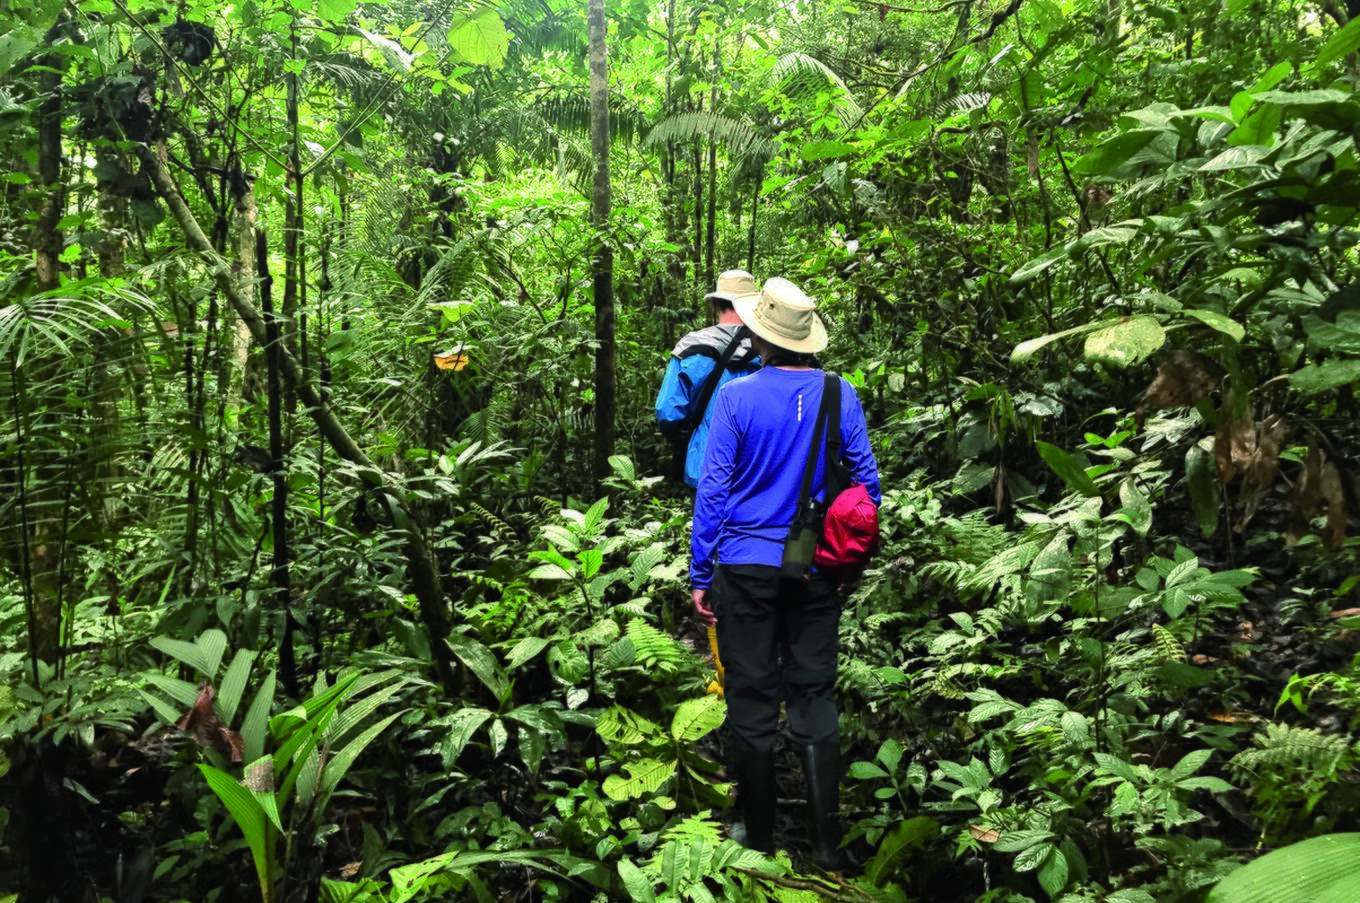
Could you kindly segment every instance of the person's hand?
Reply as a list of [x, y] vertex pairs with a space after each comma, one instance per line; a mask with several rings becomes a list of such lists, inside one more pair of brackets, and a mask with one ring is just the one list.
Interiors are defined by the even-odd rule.
[[711, 627], [716, 625], [716, 617], [707, 603], [708, 588], [702, 588], [692, 590], [692, 598], [696, 613], [700, 621], [706, 625]]

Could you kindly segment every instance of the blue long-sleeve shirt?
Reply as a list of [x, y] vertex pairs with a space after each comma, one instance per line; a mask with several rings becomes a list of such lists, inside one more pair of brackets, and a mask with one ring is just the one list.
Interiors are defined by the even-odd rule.
[[[710, 586], [715, 563], [779, 566], [794, 515], [824, 385], [822, 370], [784, 370], [768, 367], [751, 376], [726, 385], [717, 392], [696, 501], [691, 542], [691, 584], [696, 590]], [[880, 483], [862, 409], [853, 387], [840, 379], [842, 457], [856, 481], [863, 484], [876, 504], [881, 501]], [[814, 499], [824, 497], [825, 452], [819, 456], [811, 486]]]
[[[729, 324], [720, 324], [686, 334], [673, 350], [655, 405], [658, 425], [664, 437], [674, 445], [679, 443], [684, 422], [697, 402], [702, 388], [722, 354], [740, 327]], [[711, 401], [696, 426], [688, 442], [684, 480], [690, 487], [697, 487], [715, 402]], [[759, 368], [758, 360], [750, 350], [748, 341], [744, 341], [719, 379], [719, 388], [734, 379], [756, 372]]]

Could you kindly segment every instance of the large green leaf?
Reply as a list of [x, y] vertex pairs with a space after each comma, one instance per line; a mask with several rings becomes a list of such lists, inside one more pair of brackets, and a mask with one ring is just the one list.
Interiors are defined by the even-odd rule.
[[272, 707], [276, 683], [276, 675], [271, 671], [266, 676], [242, 721], [241, 733], [244, 741], [244, 759], [248, 762], [253, 761], [263, 755], [268, 733], [269, 712]]
[[935, 819], [928, 816], [917, 816], [900, 824], [885, 836], [876, 854], [865, 868], [865, 877], [877, 888], [898, 876], [901, 865], [912, 848], [918, 848], [938, 835], [940, 826]]
[[316, 9], [318, 16], [326, 22], [337, 23], [344, 21], [357, 8], [358, 0], [318, 0]]
[[1091, 151], [1076, 160], [1072, 165], [1073, 172], [1080, 175], [1093, 176], [1111, 174], [1154, 140], [1167, 132], [1163, 129], [1153, 128], [1131, 130], [1120, 133], [1106, 140]]
[[608, 743], [619, 743], [627, 745], [635, 745], [656, 739], [662, 734], [660, 726], [626, 708], [615, 705], [601, 713], [595, 722], [595, 731]]
[[1123, 367], [1138, 363], [1162, 347], [1166, 340], [1165, 331], [1155, 318], [1148, 316], [1135, 316], [1122, 319], [1087, 336], [1084, 349], [1087, 359], [1116, 367]]
[[238, 651], [222, 678], [217, 696], [217, 701], [223, 720], [229, 725], [233, 720], [243, 697], [256, 652], [242, 649]]
[[[591, 868], [594, 864], [567, 853], [553, 850], [516, 849], [512, 850], [457, 850], [441, 854], [430, 859], [392, 869], [389, 875], [392, 885], [390, 903], [403, 903], [423, 894], [428, 894], [430, 880], [441, 873], [450, 872], [470, 881], [475, 877], [473, 870], [476, 866], [491, 865], [499, 867], [510, 865], [530, 866], [560, 877], [570, 874], [584, 878], [597, 887], [608, 888], [607, 877], [602, 874], [603, 870]], [[464, 895], [450, 894], [443, 899], [466, 899]]]
[[1200, 167], [1200, 171], [1207, 172], [1225, 171], [1261, 165], [1261, 160], [1270, 153], [1270, 149], [1260, 145], [1249, 144], [1240, 146], [1228, 148], [1211, 159]]
[[655, 896], [651, 881], [631, 860], [621, 859], [618, 865], [618, 871], [630, 899], [636, 903], [653, 903]]
[[674, 739], [683, 744], [696, 741], [721, 725], [726, 713], [725, 703], [717, 695], [707, 694], [699, 698], [687, 700], [679, 706], [672, 722], [671, 732]]
[[270, 881], [270, 872], [273, 860], [272, 840], [266, 814], [257, 797], [229, 775], [209, 765], [199, 764], [200, 768], [211, 790], [222, 800], [233, 820], [243, 833], [255, 864], [260, 885], [267, 900], [270, 895], [266, 892]]
[[818, 140], [805, 143], [801, 150], [801, 156], [804, 161], [811, 162], [840, 158], [853, 155], [857, 152], [857, 147], [844, 142], [833, 140]]
[[329, 796], [363, 750], [385, 731], [402, 712], [396, 712], [372, 725], [347, 743], [331, 757], [324, 767], [319, 784], [319, 798], [323, 801]]
[[1063, 450], [1053, 445], [1041, 441], [1035, 443], [1040, 455], [1053, 471], [1067, 483], [1069, 487], [1089, 497], [1097, 496], [1101, 493], [1095, 482], [1075, 458]]
[[217, 669], [225, 652], [227, 642], [225, 634], [221, 630], [210, 629], [205, 631], [192, 643], [161, 636], [152, 637], [149, 642], [152, 647], [195, 669], [203, 677], [211, 680], [215, 678]]
[[1139, 536], [1145, 537], [1152, 526], [1153, 514], [1151, 503], [1133, 479], [1129, 478], [1120, 485], [1120, 495], [1121, 507], [1118, 513]]
[[1338, 313], [1334, 323], [1312, 314], [1303, 317], [1304, 330], [1308, 337], [1308, 348], [1315, 350], [1327, 350], [1335, 354], [1360, 355], [1360, 311], [1346, 310]]
[[4, 76], [15, 64], [41, 43], [42, 33], [38, 29], [20, 25], [16, 28], [11, 19], [8, 33], [0, 35], [0, 76]]
[[447, 644], [455, 654], [491, 691], [498, 700], [503, 698], [508, 690], [508, 681], [500, 665], [492, 651], [472, 637], [462, 634], [452, 634], [447, 639]]
[[1245, 337], [1245, 328], [1230, 317], [1216, 311], [1197, 309], [1183, 309], [1183, 314], [1196, 320], [1239, 342]]
[[1360, 50], [1360, 18], [1352, 18], [1346, 25], [1334, 32], [1319, 52], [1314, 64], [1319, 68], [1327, 66], [1334, 62]]
[[1339, 359], [1327, 361], [1321, 364], [1307, 366], [1289, 375], [1291, 387], [1305, 395], [1318, 393], [1360, 380], [1360, 359]]
[[473, 735], [494, 714], [484, 708], [467, 707], [457, 711], [448, 717], [439, 720], [439, 724], [448, 728], [449, 732], [444, 745], [444, 763], [451, 768]]
[[484, 65], [499, 69], [508, 54], [509, 35], [499, 14], [489, 7], [482, 7], [472, 12], [456, 16], [447, 34], [448, 43], [458, 57], [463, 61], [473, 65]]
[[1274, 851], [1233, 872], [1212, 890], [1208, 903], [1280, 903], [1284, 901], [1307, 901], [1311, 903], [1353, 903], [1357, 898], [1357, 871], [1360, 867], [1360, 833], [1342, 833], [1312, 838]]
[[[1028, 282], [1059, 261], [1065, 259], [1067, 255], [1066, 247], [1060, 245], [1050, 249], [1038, 257], [1029, 261], [1014, 273], [1009, 280], [1011, 284], [1016, 285]], [[1054, 334], [1060, 336], [1067, 333]]]
[[[1011, 363], [1023, 363], [1027, 361], [1038, 351], [1052, 342], [1078, 335], [1086, 334], [1103, 327], [1107, 324], [1101, 320], [1080, 326], [1028, 340], [1022, 342], [1016, 346], [1011, 355]], [[1012, 277], [1013, 282], [1017, 277]]]
[[1186, 453], [1187, 486], [1198, 524], [1206, 537], [1212, 536], [1217, 527], [1220, 509], [1219, 493], [1213, 458], [1210, 453], [1198, 445], [1193, 445]]

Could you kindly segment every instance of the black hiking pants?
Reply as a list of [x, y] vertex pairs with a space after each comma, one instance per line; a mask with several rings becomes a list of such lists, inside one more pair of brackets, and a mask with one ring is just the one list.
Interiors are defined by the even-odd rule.
[[770, 750], [777, 734], [780, 705], [784, 701], [792, 737], [799, 745], [819, 743], [839, 738], [835, 685], [838, 654], [838, 626], [841, 604], [835, 581], [817, 573], [807, 580], [782, 580], [776, 566], [718, 564], [713, 583], [719, 652], [725, 668], [724, 694], [727, 704], [727, 726], [736, 740], [757, 751]]

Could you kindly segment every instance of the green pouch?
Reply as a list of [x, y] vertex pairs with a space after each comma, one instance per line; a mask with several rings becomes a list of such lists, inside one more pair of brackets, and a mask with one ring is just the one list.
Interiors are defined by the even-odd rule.
[[821, 503], [810, 499], [793, 524], [784, 546], [781, 568], [781, 577], [792, 579], [806, 578], [812, 566], [816, 547], [820, 537], [825, 510]]

